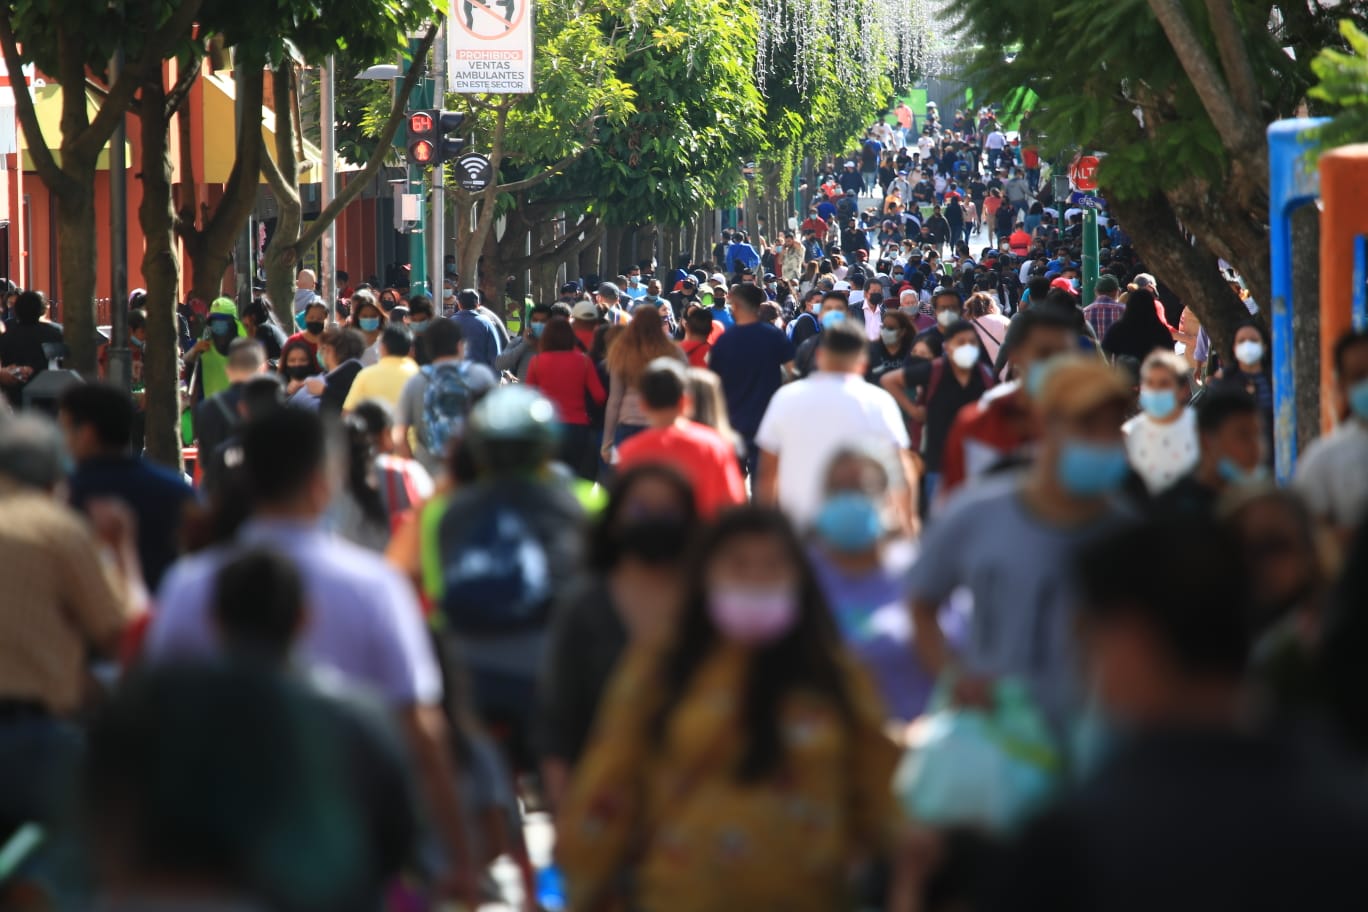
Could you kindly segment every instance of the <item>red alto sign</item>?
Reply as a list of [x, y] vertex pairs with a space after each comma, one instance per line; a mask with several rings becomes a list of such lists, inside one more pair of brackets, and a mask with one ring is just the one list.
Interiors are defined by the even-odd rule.
[[1077, 159], [1071, 167], [1069, 173], [1070, 180], [1079, 191], [1092, 191], [1098, 188], [1097, 171], [1101, 161], [1095, 156], [1086, 155]]

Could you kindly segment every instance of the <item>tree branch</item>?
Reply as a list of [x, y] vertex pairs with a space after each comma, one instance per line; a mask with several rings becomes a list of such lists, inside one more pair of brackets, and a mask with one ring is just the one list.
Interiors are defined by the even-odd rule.
[[1260, 95], [1252, 66], [1231, 0], [1205, 0], [1209, 20], [1215, 39], [1222, 68], [1234, 99], [1245, 115], [1252, 118], [1260, 118]]
[[395, 96], [390, 114], [376, 142], [376, 153], [370, 157], [365, 167], [352, 178], [302, 234], [296, 246], [297, 250], [303, 250], [317, 241], [351, 201], [357, 197], [385, 164], [383, 150], [388, 149], [404, 119], [409, 97], [423, 74], [428, 54], [435, 40], [439, 24], [435, 22], [429, 28], [417, 50], [404, 80]]
[[56, 194], [61, 195], [68, 183], [54, 156], [37, 119], [35, 106], [22, 71], [22, 62], [9, 15], [0, 15], [0, 44], [16, 102], [16, 110], [26, 138], [30, 157], [41, 181]]
[[108, 88], [105, 101], [76, 142], [88, 155], [95, 156], [113, 133], [138, 88], [143, 66], [159, 65], [174, 41], [192, 27], [201, 5], [201, 0], [185, 0], [152, 35], [144, 46], [142, 59], [121, 71], [117, 80]]
[[[211, 218], [207, 220], [203, 230], [204, 242], [212, 249], [226, 245], [241, 228], [255, 203], [258, 174], [263, 171], [261, 160], [267, 159], [260, 127], [264, 93], [264, 61], [254, 57], [250, 62], [246, 60], [235, 60], [235, 80], [241, 85], [235, 101], [241, 112], [240, 120], [242, 126], [236, 139], [235, 160], [221, 199]], [[267, 182], [275, 189], [268, 173]]]
[[1234, 105], [1224, 79], [1209, 56], [1179, 0], [1148, 0], [1149, 5], [1164, 31], [1170, 44], [1227, 149], [1239, 153], [1262, 145], [1262, 131]]
[[603, 226], [594, 215], [589, 215], [582, 222], [572, 227], [576, 230], [566, 232], [565, 236], [549, 245], [541, 246], [530, 254], [507, 261], [507, 265], [516, 271], [528, 268], [538, 260], [550, 258], [559, 259], [576, 255], [596, 240], [602, 231]]
[[193, 55], [193, 59], [185, 64], [180, 71], [176, 82], [166, 94], [163, 115], [163, 119], [168, 121], [179, 110], [198, 79], [201, 71], [202, 54], [197, 52]]
[[262, 153], [260, 157], [260, 171], [267, 181], [268, 185], [276, 195], [284, 199], [298, 199], [298, 194], [294, 180], [288, 180], [275, 161], [265, 148], [265, 139], [259, 137], [258, 141], [262, 147]]

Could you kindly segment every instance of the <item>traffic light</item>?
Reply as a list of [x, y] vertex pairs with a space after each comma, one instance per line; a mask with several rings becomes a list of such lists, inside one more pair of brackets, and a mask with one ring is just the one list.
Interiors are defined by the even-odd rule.
[[439, 162], [443, 163], [453, 160], [458, 157], [466, 144], [466, 140], [458, 136], [452, 136], [446, 135], [458, 131], [464, 123], [465, 113], [444, 111], [439, 113], [437, 124], [437, 136], [439, 156]]
[[416, 110], [409, 113], [407, 122], [408, 160], [409, 164], [425, 167], [435, 163], [437, 155], [437, 124], [442, 112], [435, 110]]
[[466, 116], [459, 112], [448, 112], [432, 109], [410, 111], [407, 124], [408, 142], [407, 148], [409, 164], [421, 167], [437, 166], [458, 156], [465, 145], [465, 139], [445, 135], [460, 129]]

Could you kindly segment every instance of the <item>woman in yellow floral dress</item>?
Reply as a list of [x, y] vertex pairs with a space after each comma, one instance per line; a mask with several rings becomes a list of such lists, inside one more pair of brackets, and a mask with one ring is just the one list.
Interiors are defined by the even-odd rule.
[[849, 885], [855, 863], [890, 850], [900, 822], [889, 788], [899, 751], [882, 732], [883, 711], [871, 687], [842, 649], [838, 633], [795, 534], [781, 513], [743, 508], [724, 516], [700, 545], [679, 629], [668, 646], [635, 648], [623, 661], [599, 709], [594, 735], [559, 815], [557, 852], [575, 910], [631, 909], [646, 912], [831, 912], [854, 907]]

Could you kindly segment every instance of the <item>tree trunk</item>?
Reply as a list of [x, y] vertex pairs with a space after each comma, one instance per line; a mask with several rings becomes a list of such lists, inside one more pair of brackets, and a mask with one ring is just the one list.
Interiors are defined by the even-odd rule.
[[601, 232], [595, 242], [588, 245], [578, 254], [576, 265], [577, 272], [574, 278], [578, 280], [590, 275], [597, 274], [601, 271], [601, 253], [602, 245], [600, 241], [606, 234], [606, 230]]
[[68, 150], [64, 155], [63, 170], [70, 180], [69, 190], [57, 196], [58, 251], [61, 294], [60, 300], [64, 339], [69, 348], [69, 355], [64, 362], [65, 366], [91, 378], [97, 374], [95, 309], [96, 267], [97, 258], [94, 195], [94, 163], [78, 162]]
[[640, 226], [637, 233], [635, 258], [632, 264], [648, 263], [653, 259], [659, 259], [656, 255], [656, 250], [659, 227], [654, 223], [650, 223]]
[[238, 139], [234, 166], [222, 198], [202, 229], [194, 231], [189, 225], [184, 232], [186, 257], [191, 266], [191, 296], [209, 302], [219, 295], [223, 277], [232, 262], [234, 248], [256, 202], [263, 150], [257, 126], [262, 108], [264, 89], [263, 61], [239, 52], [234, 64], [234, 76], [240, 123], [245, 125]]
[[181, 266], [176, 248], [174, 204], [171, 181], [172, 170], [168, 140], [169, 129], [161, 67], [157, 65], [144, 79], [139, 100], [143, 196], [138, 215], [145, 241], [142, 271], [146, 286], [147, 339], [143, 365], [144, 373], [147, 455], [155, 461], [178, 470], [181, 466], [179, 367], [176, 310]]
[[601, 272], [600, 276], [604, 281], [609, 276], [617, 275], [618, 267], [618, 261], [622, 247], [624, 230], [621, 226], [611, 226], [606, 229], [604, 240], [605, 255], [601, 264]]
[[294, 326], [293, 295], [298, 257], [296, 248], [302, 222], [302, 205], [297, 188], [298, 164], [291, 111], [292, 99], [293, 65], [288, 61], [273, 68], [273, 100], [276, 113], [275, 159], [273, 164], [263, 155], [262, 164], [277, 200], [277, 222], [265, 255], [268, 297], [283, 326]]
[[[1295, 401], [1298, 452], [1303, 452], [1320, 433], [1321, 423], [1320, 304], [1319, 265], [1315, 257], [1293, 256], [1293, 325]], [[1296, 209], [1292, 215], [1292, 250], [1314, 252], [1320, 249], [1320, 216], [1315, 206], [1307, 205]]]
[[1221, 275], [1214, 254], [1194, 247], [1180, 229], [1175, 214], [1162, 194], [1155, 193], [1141, 200], [1118, 198], [1109, 200], [1113, 213], [1125, 227], [1149, 270], [1178, 291], [1185, 305], [1192, 308], [1210, 337], [1215, 351], [1228, 352], [1236, 327], [1247, 311]]

